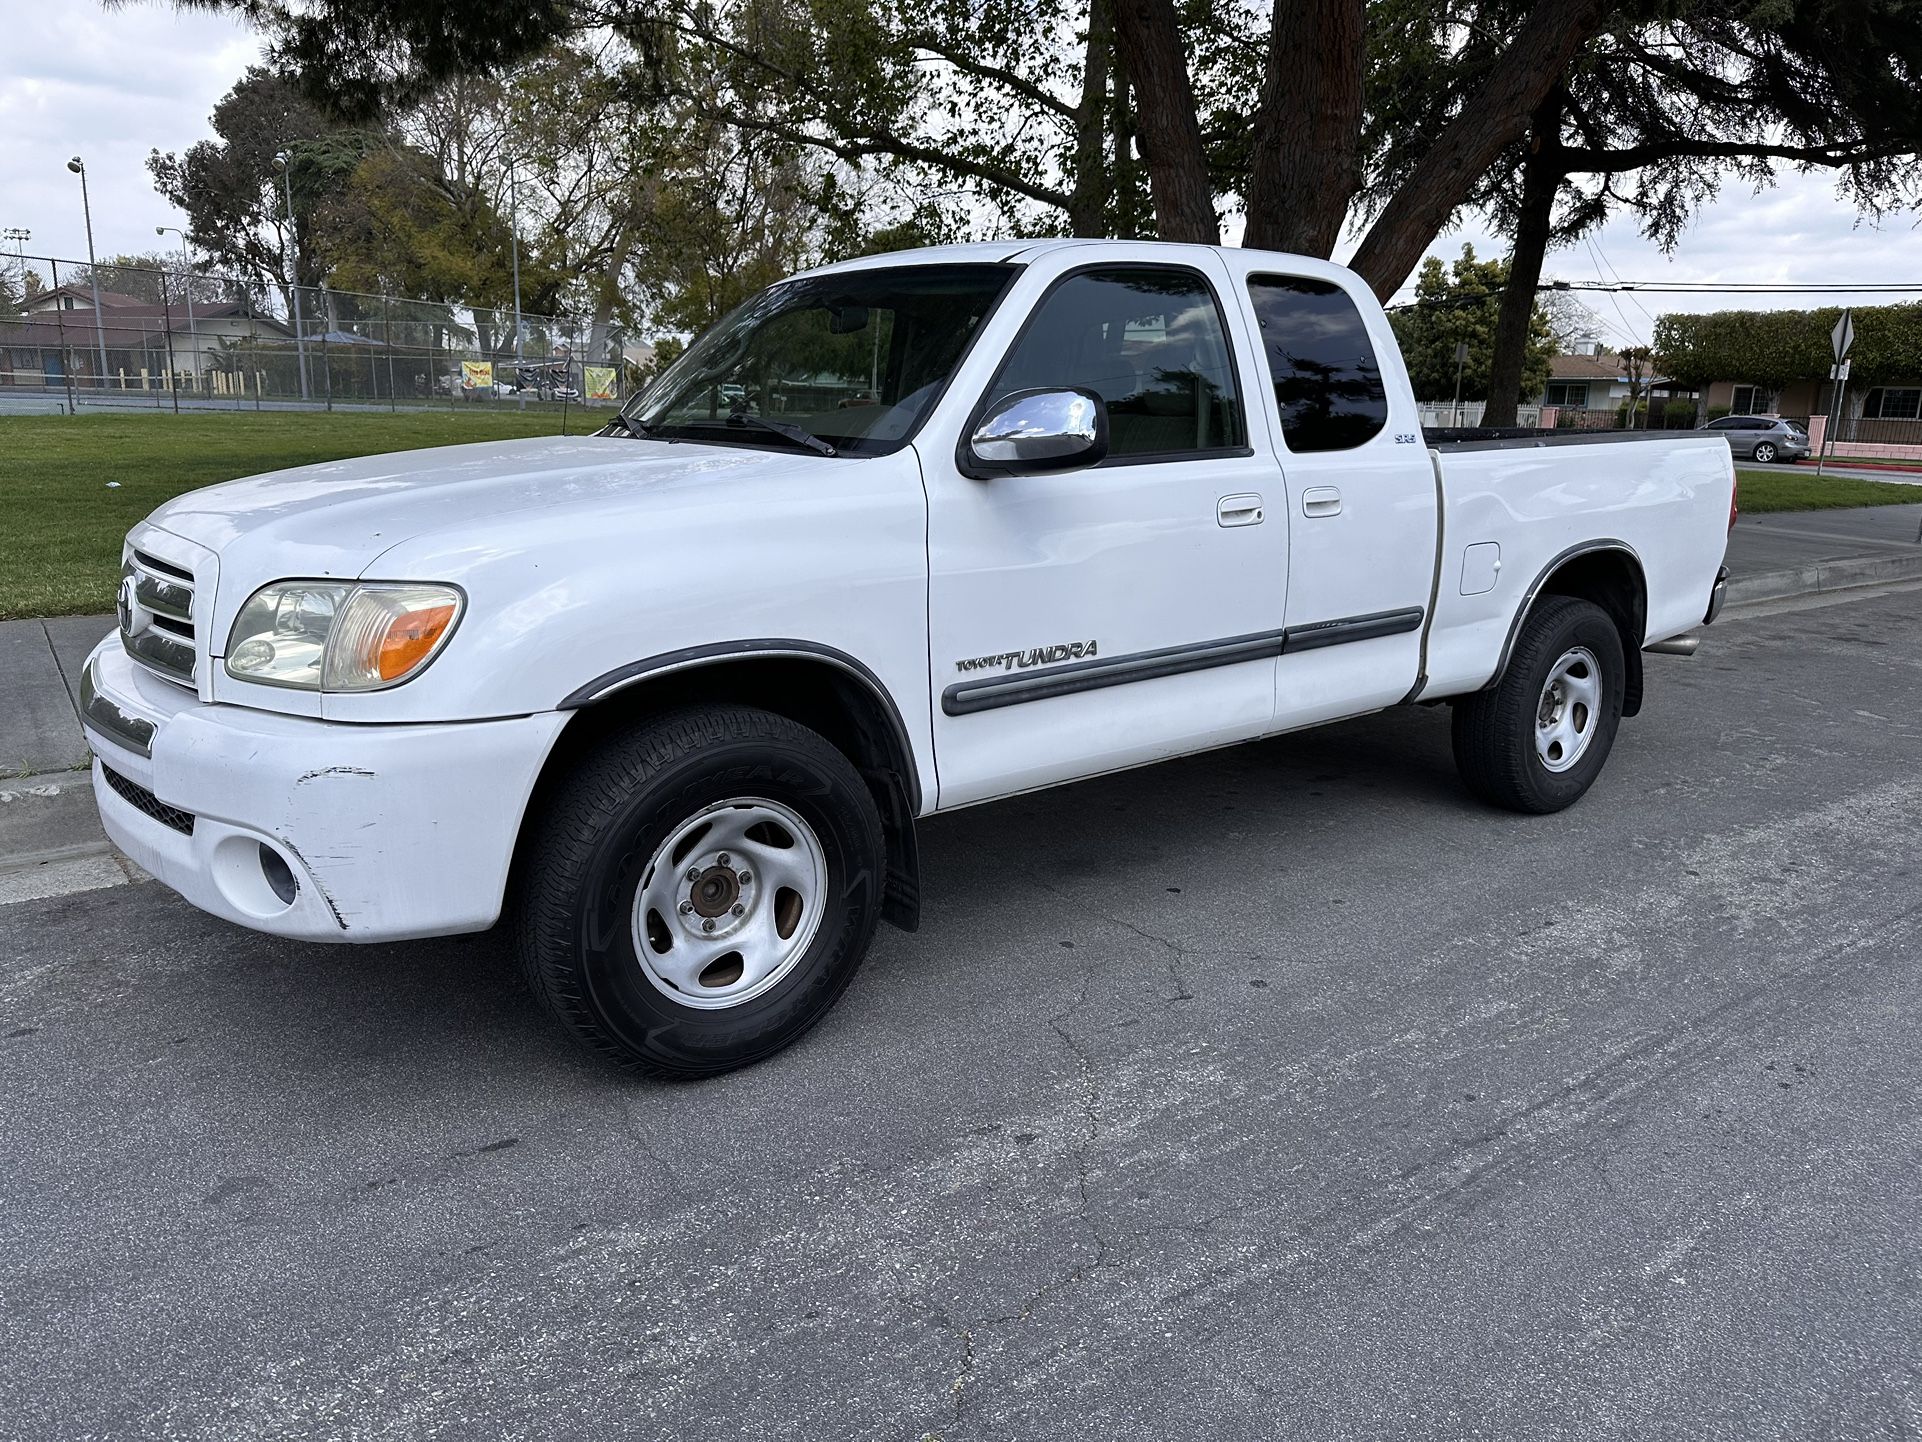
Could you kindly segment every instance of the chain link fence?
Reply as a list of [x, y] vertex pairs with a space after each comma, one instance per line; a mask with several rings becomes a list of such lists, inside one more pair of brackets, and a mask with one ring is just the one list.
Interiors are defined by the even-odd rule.
[[638, 358], [618, 330], [582, 315], [525, 313], [411, 297], [279, 284], [181, 269], [159, 269], [10, 253], [0, 257], [10, 299], [0, 310], [0, 409], [20, 400], [74, 413], [83, 408], [397, 410], [423, 407], [512, 409], [620, 406], [639, 377]]

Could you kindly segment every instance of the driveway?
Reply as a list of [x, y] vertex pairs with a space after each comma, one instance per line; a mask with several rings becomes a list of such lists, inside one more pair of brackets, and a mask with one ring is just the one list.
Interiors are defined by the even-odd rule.
[[927, 825], [925, 929], [884, 934], [848, 998], [802, 1045], [751, 1071], [696, 1086], [626, 1081], [569, 1047], [523, 1000], [502, 947], [488, 939], [360, 950], [295, 946], [221, 925], [148, 883], [0, 907], [0, 1437], [733, 1439], [1775, 1438], [1912, 1436], [1922, 1409], [1922, 974], [1922, 670], [1914, 589], [1758, 607], [1715, 626], [1695, 660], [1650, 657], [1649, 697], [1592, 796], [1568, 814], [1532, 820], [1480, 810], [1452, 778], [1445, 709], [1414, 709], [954, 815]]

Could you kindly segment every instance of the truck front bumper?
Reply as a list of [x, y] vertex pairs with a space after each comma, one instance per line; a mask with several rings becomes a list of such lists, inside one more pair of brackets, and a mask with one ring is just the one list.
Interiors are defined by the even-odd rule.
[[536, 779], [567, 717], [558, 713], [453, 724], [345, 724], [209, 703], [136, 667], [111, 635], [88, 659], [82, 681], [83, 724], [94, 755], [93, 784], [103, 825], [113, 842], [150, 873], [206, 912], [271, 934], [317, 941], [369, 942], [482, 930], [498, 919], [516, 837]]

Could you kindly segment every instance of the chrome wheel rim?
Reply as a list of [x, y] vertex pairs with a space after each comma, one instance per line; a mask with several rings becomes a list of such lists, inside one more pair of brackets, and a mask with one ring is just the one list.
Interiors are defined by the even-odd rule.
[[1535, 744], [1540, 762], [1551, 772], [1564, 772], [1576, 765], [1588, 749], [1596, 730], [1602, 699], [1601, 673], [1595, 654], [1583, 646], [1568, 649], [1552, 667], [1541, 693], [1536, 719]]
[[1775, 459], [1776, 452], [1774, 447], [1766, 442], [1757, 446], [1753, 454], [1753, 459], [1759, 463], [1767, 464]]
[[828, 872], [824, 851], [812, 828], [791, 808], [763, 798], [735, 798], [710, 805], [680, 824], [656, 850], [637, 888], [632, 917], [633, 945], [643, 973], [657, 990], [678, 1004], [699, 1009], [722, 1009], [744, 1004], [779, 984], [797, 965], [818, 931], [827, 894]]

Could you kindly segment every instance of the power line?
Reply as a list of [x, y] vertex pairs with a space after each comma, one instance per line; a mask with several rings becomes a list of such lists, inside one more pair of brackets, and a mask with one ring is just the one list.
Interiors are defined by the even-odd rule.
[[[1585, 237], [1589, 240], [1594, 253], [1598, 256], [1616, 282], [1621, 283], [1621, 278], [1619, 272], [1601, 249], [1599, 242], [1591, 237]], [[1631, 303], [1642, 313], [1652, 326], [1656, 323], [1656, 317], [1640, 304], [1633, 291], [1628, 292]]]
[[[1609, 295], [1613, 307], [1621, 323], [1620, 331], [1627, 336], [1637, 347], [1643, 344], [1642, 340], [1629, 323], [1619, 297], [1620, 292], [1601, 292]], [[1598, 283], [1606, 283], [1602, 270], [1601, 262], [1591, 239], [1584, 235], [1583, 242], [1590, 255]]]
[[[1922, 294], [1922, 283], [1826, 283], [1808, 284], [1605, 281], [1545, 281], [1534, 287], [1539, 292], [1595, 294], [1639, 293], [1649, 295], [1724, 294]], [[1418, 308], [1476, 307], [1505, 292], [1505, 286], [1489, 286], [1473, 297], [1399, 301], [1383, 307], [1390, 311]]]

